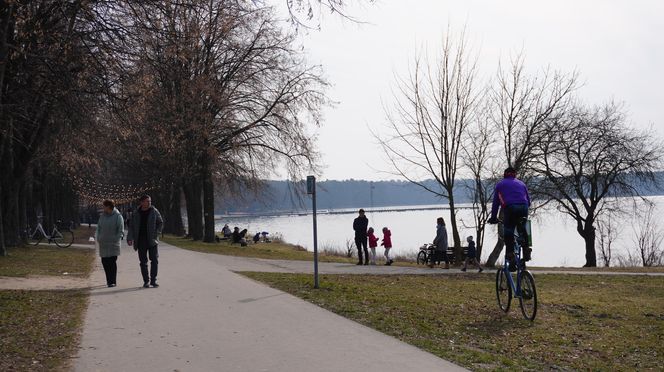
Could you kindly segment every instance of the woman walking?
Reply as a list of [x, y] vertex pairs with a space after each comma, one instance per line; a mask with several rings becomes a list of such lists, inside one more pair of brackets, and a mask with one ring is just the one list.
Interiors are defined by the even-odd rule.
[[117, 283], [116, 279], [117, 273], [117, 258], [120, 254], [120, 243], [124, 236], [124, 222], [122, 214], [116, 209], [113, 200], [104, 200], [103, 205], [103, 212], [100, 216], [97, 224], [96, 237], [99, 248], [99, 252], [106, 277], [107, 287], [115, 287]]

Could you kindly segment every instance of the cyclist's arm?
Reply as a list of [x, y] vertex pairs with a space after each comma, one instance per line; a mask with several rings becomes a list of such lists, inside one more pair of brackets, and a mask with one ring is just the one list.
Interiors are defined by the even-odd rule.
[[491, 213], [491, 219], [493, 220], [497, 219], [498, 212], [500, 205], [500, 200], [498, 188], [496, 187], [494, 191], [492, 206]]

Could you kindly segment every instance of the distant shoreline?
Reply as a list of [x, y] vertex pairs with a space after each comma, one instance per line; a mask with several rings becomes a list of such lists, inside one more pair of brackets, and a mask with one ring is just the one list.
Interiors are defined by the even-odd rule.
[[[274, 217], [297, 216], [304, 216], [311, 215], [313, 211], [273, 211], [271, 212], [239, 213], [217, 214], [215, 216], [215, 220], [255, 217]], [[393, 206], [387, 207], [365, 208], [366, 213], [402, 212], [414, 211], [437, 210], [449, 210], [449, 206], [439, 205], [423, 205], [421, 206]], [[354, 214], [357, 213], [358, 208], [345, 208], [341, 209], [322, 209], [317, 211], [317, 214], [334, 215]], [[455, 208], [457, 209], [462, 210], [473, 208], [468, 204], [461, 204]]]

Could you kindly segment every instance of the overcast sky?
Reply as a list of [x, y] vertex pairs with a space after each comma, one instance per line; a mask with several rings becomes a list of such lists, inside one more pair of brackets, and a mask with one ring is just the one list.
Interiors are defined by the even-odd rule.
[[651, 125], [664, 129], [664, 1], [561, 0], [554, 2], [524, 0], [482, 1], [412, 0], [380, 0], [374, 5], [350, 9], [351, 13], [367, 23], [359, 25], [330, 15], [323, 18], [322, 30], [302, 33], [301, 40], [311, 63], [321, 63], [332, 86], [327, 93], [338, 104], [326, 110], [324, 126], [317, 130], [324, 166], [322, 179], [378, 179], [394, 178], [371, 169], [389, 169], [380, 148], [372, 137], [369, 128], [379, 128], [385, 124], [384, 106], [394, 101], [390, 90], [395, 86], [395, 75], [406, 75], [417, 51], [427, 47], [429, 53], [437, 49], [448, 26], [459, 32], [466, 24], [468, 39], [480, 56], [479, 63], [483, 77], [490, 77], [495, 73], [499, 59], [505, 60], [521, 50], [525, 52], [527, 68], [532, 71], [548, 66], [565, 71], [579, 70], [584, 85], [578, 94], [588, 103], [601, 103], [612, 99], [626, 102], [633, 125], [644, 128]]

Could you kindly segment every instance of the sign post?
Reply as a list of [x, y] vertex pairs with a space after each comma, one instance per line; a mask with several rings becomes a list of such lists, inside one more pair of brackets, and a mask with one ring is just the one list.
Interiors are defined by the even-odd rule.
[[317, 234], [317, 220], [316, 197], [316, 181], [315, 176], [307, 176], [307, 194], [313, 195], [312, 196], [313, 222], [313, 236], [314, 258], [314, 288], [319, 289], [318, 264]]

